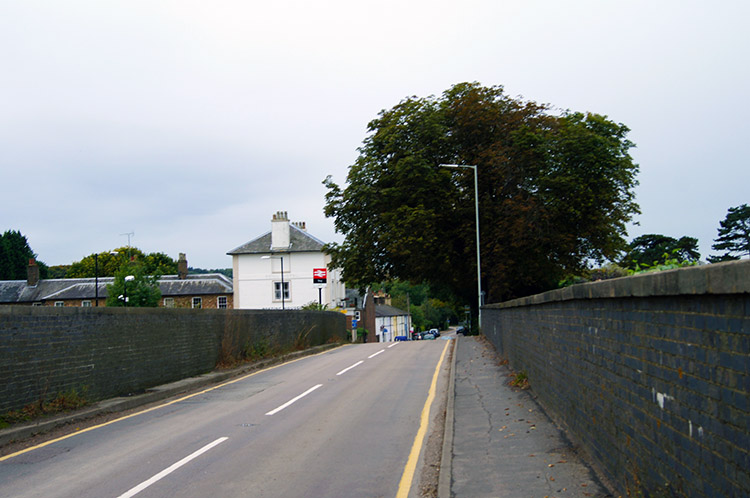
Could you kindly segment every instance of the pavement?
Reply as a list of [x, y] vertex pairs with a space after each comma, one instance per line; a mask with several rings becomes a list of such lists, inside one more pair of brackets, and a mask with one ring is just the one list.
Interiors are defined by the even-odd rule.
[[597, 478], [591, 467], [584, 462], [561, 428], [554, 423], [533, 397], [533, 386], [527, 390], [510, 386], [513, 375], [507, 366], [502, 365], [496, 351], [484, 338], [458, 336], [454, 353], [454, 363], [449, 388], [441, 477], [438, 493], [439, 498], [488, 497], [520, 498], [585, 497], [601, 498], [614, 496]]

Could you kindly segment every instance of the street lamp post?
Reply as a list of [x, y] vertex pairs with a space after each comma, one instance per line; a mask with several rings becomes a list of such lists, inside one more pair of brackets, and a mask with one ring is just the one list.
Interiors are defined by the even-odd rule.
[[281, 267], [281, 290], [280, 290], [282, 302], [282, 310], [285, 310], [285, 300], [284, 277], [284, 263], [283, 256], [262, 256], [261, 259], [280, 259]]
[[125, 307], [128, 307], [127, 286], [127, 282], [135, 280], [133, 275], [129, 275], [124, 278], [124, 303]]
[[469, 168], [473, 170], [474, 180], [475, 202], [475, 215], [476, 231], [477, 275], [478, 297], [478, 327], [481, 331], [482, 323], [482, 313], [481, 309], [482, 305], [481, 267], [480, 254], [480, 239], [479, 216], [478, 187], [477, 165], [442, 164], [439, 166], [450, 168]]
[[95, 306], [98, 307], [98, 302], [99, 298], [98, 291], [98, 253], [94, 253], [95, 265]]

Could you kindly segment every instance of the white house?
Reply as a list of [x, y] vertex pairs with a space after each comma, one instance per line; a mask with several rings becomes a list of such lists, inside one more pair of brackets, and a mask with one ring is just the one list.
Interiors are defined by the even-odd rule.
[[[312, 302], [327, 305], [329, 309], [339, 306], [345, 298], [345, 287], [340, 277], [340, 270], [328, 268], [331, 260], [330, 256], [323, 252], [324, 243], [307, 232], [305, 222], [290, 223], [286, 212], [277, 212], [272, 218], [270, 231], [227, 253], [233, 257], [234, 295], [234, 309], [288, 309], [299, 308]], [[313, 283], [313, 271], [317, 269], [327, 269], [327, 281], [325, 285]]]
[[375, 307], [375, 331], [378, 338], [378, 342], [389, 342], [394, 341], [397, 336], [403, 336], [410, 339], [411, 318], [408, 313], [392, 306], [377, 304]]

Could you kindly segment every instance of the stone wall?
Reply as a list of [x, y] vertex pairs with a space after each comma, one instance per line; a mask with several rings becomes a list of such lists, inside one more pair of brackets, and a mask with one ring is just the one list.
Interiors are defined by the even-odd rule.
[[135, 393], [154, 386], [207, 372], [215, 368], [220, 357], [244, 353], [260, 355], [323, 344], [333, 339], [341, 340], [346, 337], [344, 314], [335, 312], [138, 308], [88, 308], [5, 306], [0, 308], [0, 413], [20, 408], [43, 398], [50, 399], [61, 393], [86, 390], [86, 397], [93, 400]]
[[750, 496], [750, 281], [750, 260], [702, 266], [579, 285], [483, 308], [483, 331], [515, 371], [526, 371], [534, 394], [553, 418], [563, 425], [622, 493], [634, 494], [642, 488], [649, 494], [672, 496]]

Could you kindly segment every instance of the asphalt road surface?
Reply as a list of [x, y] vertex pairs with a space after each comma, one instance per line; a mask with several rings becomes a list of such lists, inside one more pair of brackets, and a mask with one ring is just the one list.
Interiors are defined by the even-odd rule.
[[448, 340], [376, 344], [350, 345], [251, 374], [209, 390], [32, 449], [0, 460], [0, 497], [73, 497], [80, 498], [173, 497], [392, 497], [405, 491], [403, 477], [413, 461], [415, 444], [431, 386]]

